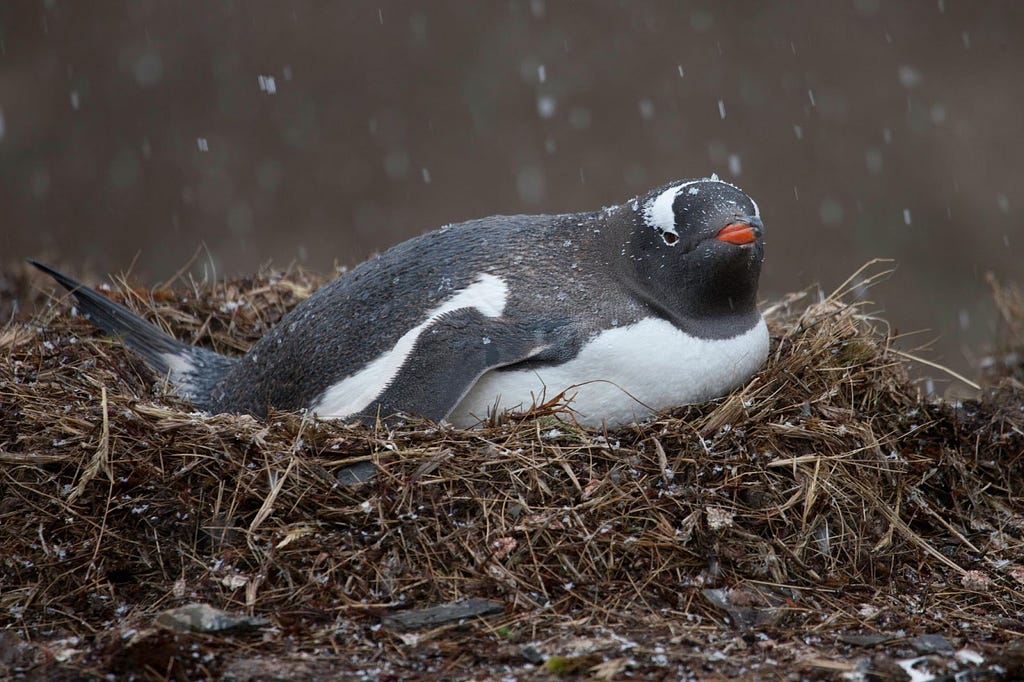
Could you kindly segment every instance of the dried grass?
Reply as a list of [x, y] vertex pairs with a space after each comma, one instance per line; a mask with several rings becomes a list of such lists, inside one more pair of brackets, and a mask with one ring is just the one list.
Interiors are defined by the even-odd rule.
[[[551, 640], [568, 632], [645, 631], [710, 646], [725, 625], [817, 634], [853, 631], [972, 631], [976, 637], [1009, 637], [1024, 632], [1024, 385], [1010, 377], [977, 400], [948, 405], [922, 399], [885, 329], [844, 286], [829, 296], [795, 294], [767, 309], [773, 345], [769, 364], [746, 387], [722, 399], [615, 432], [596, 434], [575, 426], [570, 411], [554, 404], [475, 432], [418, 423], [392, 430], [348, 426], [297, 414], [274, 413], [264, 423], [247, 416], [194, 414], [134, 357], [58, 302], [27, 324], [11, 323], [0, 332], [0, 623], [34, 641], [78, 637], [77, 670], [114, 671], [130, 665], [157, 679], [178, 641], [146, 628], [158, 611], [192, 601], [273, 617], [281, 631], [246, 651], [220, 649], [205, 671], [222, 674], [228, 660], [298, 651], [330, 651], [339, 636], [377, 662], [382, 644], [396, 657], [410, 654], [392, 638], [362, 626], [393, 610], [473, 596], [500, 600], [509, 608], [482, 636], [500, 641]], [[180, 337], [228, 352], [241, 351], [321, 281], [294, 271], [180, 291], [140, 291], [118, 282], [112, 295]], [[380, 473], [358, 487], [339, 484], [338, 473], [355, 461], [374, 461]], [[455, 670], [474, 665], [436, 643]]]
[[996, 342], [990, 352], [983, 356], [979, 363], [983, 373], [989, 380], [997, 382], [1004, 377], [1010, 376], [1019, 381], [1024, 381], [1024, 292], [1018, 287], [1011, 284], [1000, 283], [992, 273], [988, 273], [986, 279], [992, 293], [992, 297], [999, 315], [996, 336]]

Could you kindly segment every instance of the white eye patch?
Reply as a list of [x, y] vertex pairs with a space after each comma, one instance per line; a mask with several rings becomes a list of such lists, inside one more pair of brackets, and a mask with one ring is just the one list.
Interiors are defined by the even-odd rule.
[[[671, 246], [677, 243], [679, 238], [675, 223], [674, 202], [679, 193], [686, 187], [708, 181], [705, 179], [700, 179], [669, 187], [647, 203], [644, 208], [644, 219], [647, 225], [659, 231], [664, 242]], [[695, 187], [691, 187], [691, 192], [700, 191]], [[713, 176], [712, 180], [717, 180], [717, 176]]]
[[667, 189], [645, 205], [644, 210], [644, 217], [646, 224], [660, 231], [663, 236], [667, 234], [672, 235], [677, 241], [678, 235], [675, 225], [675, 216], [673, 208], [674, 200], [684, 185], [679, 185]]

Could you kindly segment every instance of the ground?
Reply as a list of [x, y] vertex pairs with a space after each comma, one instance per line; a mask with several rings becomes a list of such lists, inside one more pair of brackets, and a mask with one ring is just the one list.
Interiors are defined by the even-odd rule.
[[[454, 679], [711, 679], [741, 677], [752, 679], [1017, 679], [1024, 671], [1024, 385], [1012, 371], [993, 372], [975, 399], [952, 402], [923, 397], [905, 370], [906, 354], [843, 288], [824, 298], [797, 294], [765, 308], [773, 336], [770, 362], [747, 386], [726, 397], [606, 434], [580, 429], [559, 400], [473, 431], [413, 421], [397, 427], [344, 425], [300, 414], [272, 413], [268, 419], [195, 413], [130, 353], [77, 316], [59, 292], [49, 301], [39, 290], [43, 282], [20, 271], [8, 274], [0, 301], [11, 314], [0, 341], [0, 676], [16, 679]], [[321, 281], [295, 271], [210, 286], [193, 284], [147, 291], [117, 285], [108, 293], [185, 339], [225, 352], [238, 353]], [[496, 612], [417, 626], [402, 622], [422, 608], [485, 599]], [[181, 626], [174, 610], [198, 603], [214, 608], [213, 627]], [[348, 484], [344, 473], [356, 462], [373, 462], [377, 472], [369, 482]]]

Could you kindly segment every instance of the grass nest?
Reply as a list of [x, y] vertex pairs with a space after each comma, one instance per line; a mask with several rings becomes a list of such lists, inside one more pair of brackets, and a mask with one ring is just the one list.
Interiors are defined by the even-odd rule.
[[[951, 403], [922, 398], [886, 328], [845, 285], [831, 295], [795, 294], [765, 309], [773, 343], [767, 367], [730, 396], [612, 432], [582, 430], [560, 400], [474, 431], [416, 421], [396, 428], [351, 426], [300, 414], [272, 413], [268, 419], [195, 413], [129, 352], [77, 315], [62, 293], [0, 330], [0, 673], [29, 678], [117, 675], [149, 679], [289, 679], [352, 672], [397, 678], [583, 675], [608, 679], [779, 673], [825, 678], [840, 672], [899, 676], [898, 658], [919, 652], [911, 638], [939, 634], [956, 650], [972, 647], [999, 670], [1019, 670], [1013, 643], [1024, 634], [1024, 387], [1018, 377], [1000, 378], [975, 399]], [[297, 270], [202, 286], [137, 290], [118, 280], [106, 293], [181, 338], [228, 353], [241, 352], [323, 280]], [[252, 635], [180, 633], [154, 624], [161, 611], [192, 602], [266, 618], [270, 624]], [[501, 614], [408, 635], [381, 626], [383, 616], [469, 597], [492, 599], [505, 607]], [[371, 461], [377, 476], [361, 485], [345, 484], [344, 473], [353, 463]], [[938, 664], [950, 672], [988, 664], [950, 654]]]

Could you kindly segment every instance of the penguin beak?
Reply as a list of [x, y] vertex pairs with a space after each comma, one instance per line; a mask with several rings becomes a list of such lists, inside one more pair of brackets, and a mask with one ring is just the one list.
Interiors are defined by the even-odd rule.
[[743, 245], [755, 242], [757, 240], [759, 232], [754, 226], [749, 223], [743, 222], [735, 222], [727, 225], [720, 230], [716, 235], [716, 239], [736, 245]]

